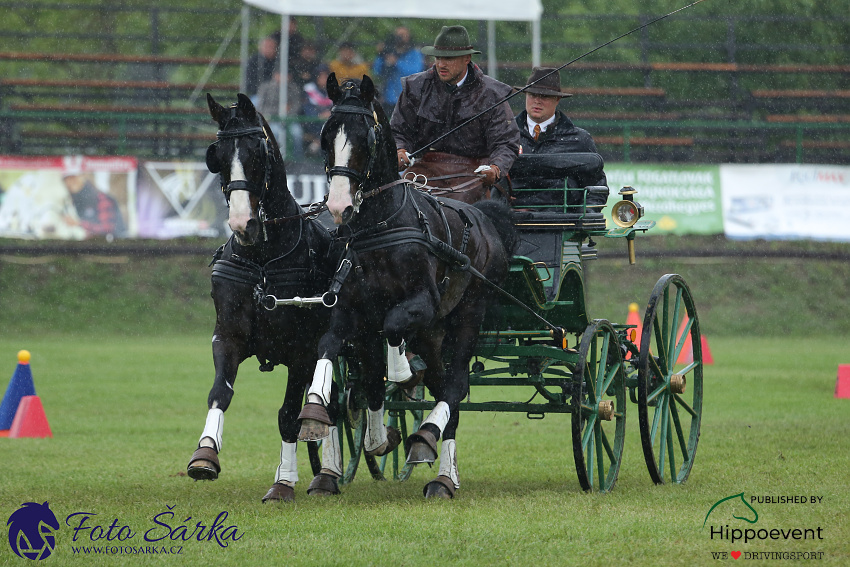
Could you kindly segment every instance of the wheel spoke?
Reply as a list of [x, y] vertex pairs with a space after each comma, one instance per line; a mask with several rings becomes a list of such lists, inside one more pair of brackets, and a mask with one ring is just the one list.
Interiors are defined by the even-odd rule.
[[[678, 331], [679, 313], [682, 297], [683, 288], [677, 288], [676, 297], [674, 301], [672, 317], [670, 321], [669, 332], [667, 347], [667, 352], [672, 353], [675, 345]], [[677, 359], [677, 355], [669, 357], [669, 367], [672, 368], [675, 364]]]
[[685, 375], [687, 374], [701, 365], [701, 361], [694, 361], [689, 364], [679, 371], [678, 370], [677, 374]]
[[600, 398], [604, 395], [605, 389], [603, 386], [603, 382], [606, 377], [608, 358], [608, 353], [610, 342], [610, 336], [606, 333], [603, 338], [603, 342], [600, 354], [596, 376], [597, 391]]
[[613, 465], [617, 460], [614, 454], [606, 433], [604, 429], [600, 429], [600, 435], [602, 443], [610, 461]]
[[605, 466], [603, 455], [603, 432], [601, 427], [601, 423], [597, 422], [595, 438], [596, 459], [598, 472], [599, 489], [604, 491], [605, 473]]
[[666, 343], [663, 337], [663, 331], [657, 317], [653, 321], [653, 329], [656, 341], [656, 346], [659, 350], [657, 360], [650, 355], [649, 358], [657, 366], [660, 364], [658, 376], [661, 377], [665, 376], [667, 372], [667, 363], [668, 357], [665, 348]]
[[587, 472], [589, 486], [593, 487], [594, 481], [594, 469], [592, 459], [593, 454], [595, 449], [594, 428], [589, 428], [590, 433], [589, 442], [589, 447], [585, 454], [585, 465]]
[[653, 447], [655, 441], [660, 418], [662, 414], [662, 409], [663, 399], [662, 397], [662, 402], [657, 402], [655, 408], [653, 416], [653, 421], [652, 426], [650, 432], [650, 440]]
[[659, 395], [667, 389], [667, 385], [662, 383], [659, 387], [647, 396], [647, 403], [649, 403], [656, 399]]
[[657, 409], [661, 412], [661, 418], [659, 441], [658, 470], [659, 476], [663, 479], [665, 464], [665, 453], [664, 446], [666, 439], [668, 423], [667, 402], [670, 398], [666, 395]]
[[667, 426], [666, 443], [667, 441], [667, 452], [669, 456], [669, 468], [671, 472], [671, 481], [674, 482], [676, 481], [676, 475], [675, 458], [673, 441], [672, 434], [672, 428], [669, 421], [671, 414], [667, 414], [668, 421]]
[[[685, 325], [681, 336], [675, 347], [675, 351], [671, 357], [671, 361], [678, 361], [679, 357], [684, 346], [687, 340], [693, 321], [689, 319]], [[675, 365], [675, 362], [672, 363]]]
[[619, 369], [619, 365], [615, 365], [608, 369], [608, 370], [601, 388], [600, 391], [602, 396], [606, 392], [611, 385], [618, 373]]
[[595, 425], [597, 418], [597, 414], [593, 413], [590, 417], [587, 422], [584, 432], [582, 436], [582, 450], [586, 452], [587, 451], [588, 443], [591, 441], [593, 433], [593, 426]]
[[690, 406], [684, 398], [679, 394], [673, 394], [674, 397], [677, 403], [679, 403], [692, 417], [696, 419], [698, 417], [696, 412]]
[[662, 330], [661, 341], [658, 348], [666, 349], [668, 344], [669, 318], [669, 287], [665, 287], [662, 296], [662, 303], [661, 307], [662, 315]]
[[[682, 452], [684, 462], [689, 461], [689, 451], [684, 436], [681, 421], [675, 403], [670, 406], [672, 420], [676, 430], [680, 448]], [[671, 451], [672, 453], [672, 446]]]

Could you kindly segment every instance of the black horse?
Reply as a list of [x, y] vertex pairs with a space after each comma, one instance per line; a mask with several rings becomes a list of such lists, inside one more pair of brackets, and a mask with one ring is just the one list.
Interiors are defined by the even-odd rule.
[[452, 200], [437, 200], [399, 179], [395, 145], [386, 116], [375, 99], [375, 86], [367, 75], [360, 81], [347, 80], [341, 87], [332, 73], [327, 81], [328, 94], [335, 105], [320, 137], [330, 184], [327, 205], [337, 224], [337, 240], [347, 246], [335, 280], [339, 289], [337, 306], [332, 311], [330, 329], [319, 342], [319, 360], [302, 417], [301, 439], [322, 438], [332, 420], [325, 414], [331, 377], [330, 366], [344, 344], [350, 343], [359, 359], [368, 406], [365, 448], [368, 454], [386, 454], [398, 444], [398, 435], [383, 425], [384, 378], [405, 384], [413, 376], [404, 346], [425, 360], [424, 382], [438, 402], [419, 430], [407, 439], [408, 463], [434, 462], [437, 457], [437, 441], [443, 437], [439, 476], [425, 486], [424, 495], [451, 498], [459, 485], [455, 441], [459, 404], [467, 394], [469, 365], [487, 302], [493, 293], [474, 271], [497, 283], [507, 272], [515, 238], [507, 207], [492, 201], [470, 205]]
[[[212, 275], [212, 295], [216, 311], [216, 323], [212, 341], [215, 377], [208, 399], [209, 412], [199, 444], [188, 465], [188, 475], [195, 479], [215, 480], [221, 470], [217, 453], [221, 450], [223, 415], [231, 401], [238, 367], [247, 357], [256, 356], [265, 372], [282, 363], [289, 369], [285, 398], [277, 419], [283, 444], [275, 482], [262, 500], [293, 500], [297, 472], [295, 456], [298, 427], [297, 416], [303, 402], [304, 392], [311, 379], [318, 340], [328, 329], [329, 310], [321, 306], [313, 309], [285, 306], [270, 311], [260, 305], [258, 299], [268, 295], [284, 298], [320, 296], [328, 287], [328, 254], [331, 241], [330, 233], [318, 222], [305, 217], [305, 212], [289, 192], [283, 158], [266, 121], [245, 95], [239, 93], [238, 102], [225, 109], [208, 94], [207, 99], [211, 116], [219, 125], [217, 140], [207, 151], [207, 166], [212, 173], [219, 173], [224, 195], [229, 205], [229, 225], [234, 234], [215, 254]], [[323, 463], [327, 469], [321, 479], [342, 475], [342, 462], [335, 434], [323, 446]], [[330, 415], [336, 415], [336, 403], [330, 403]]]

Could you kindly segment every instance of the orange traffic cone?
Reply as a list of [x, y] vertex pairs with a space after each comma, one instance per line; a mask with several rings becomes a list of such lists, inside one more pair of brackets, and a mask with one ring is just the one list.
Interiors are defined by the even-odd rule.
[[23, 397], [28, 396], [35, 395], [36, 393], [29, 364], [30, 358], [30, 353], [25, 350], [18, 351], [18, 364], [7, 388], [0, 407], [0, 437], [7, 436], [21, 401]]
[[9, 433], [9, 438], [16, 438], [33, 437], [37, 438], [52, 437], [52, 433], [47, 420], [40, 398], [34, 395], [32, 396], [24, 396], [21, 400]]
[[[642, 329], [642, 322], [639, 313], [639, 305], [633, 302], [629, 304], [626, 325], [635, 325], [636, 327], [634, 334], [634, 338], [633, 342], [639, 346], [640, 344]], [[626, 359], [631, 359], [631, 351], [626, 355]], [[629, 332], [629, 337], [632, 338], [631, 331]]]
[[839, 364], [834, 398], [850, 398], [850, 364]]

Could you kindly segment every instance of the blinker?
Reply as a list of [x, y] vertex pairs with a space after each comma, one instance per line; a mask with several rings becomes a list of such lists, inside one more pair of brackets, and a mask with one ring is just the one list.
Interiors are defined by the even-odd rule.
[[216, 174], [220, 173], [221, 169], [221, 165], [216, 155], [216, 143], [212, 143], [208, 148], [206, 152], [206, 158], [205, 158], [208, 169], [211, 173]]

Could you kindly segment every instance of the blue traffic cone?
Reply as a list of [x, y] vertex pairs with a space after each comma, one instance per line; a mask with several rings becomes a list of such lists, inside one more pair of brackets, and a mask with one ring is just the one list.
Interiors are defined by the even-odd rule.
[[16, 413], [21, 400], [24, 396], [32, 396], [36, 395], [33, 379], [29, 363], [30, 357], [30, 353], [25, 350], [21, 350], [18, 354], [18, 364], [8, 386], [0, 407], [0, 431], [8, 431], [11, 427]]

